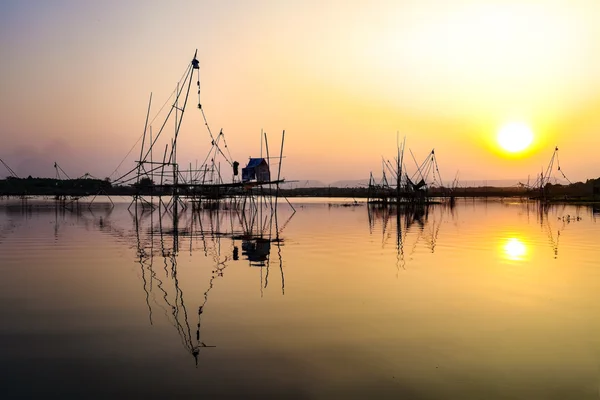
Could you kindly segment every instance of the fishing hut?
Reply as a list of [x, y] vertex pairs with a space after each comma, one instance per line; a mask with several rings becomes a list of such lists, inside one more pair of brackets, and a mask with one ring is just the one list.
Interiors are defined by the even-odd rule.
[[242, 182], [248, 182], [252, 181], [261, 182], [269, 182], [271, 179], [270, 170], [268, 162], [263, 158], [250, 158], [248, 163], [246, 167], [242, 168]]

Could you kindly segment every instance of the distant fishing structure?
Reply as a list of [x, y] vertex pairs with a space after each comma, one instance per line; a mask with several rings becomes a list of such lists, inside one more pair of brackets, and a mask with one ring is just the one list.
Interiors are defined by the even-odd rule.
[[399, 204], [423, 205], [430, 202], [430, 196], [429, 189], [435, 185], [443, 189], [443, 181], [441, 177], [437, 160], [434, 148], [419, 165], [411, 149], [409, 149], [412, 160], [416, 167], [415, 171], [410, 177], [404, 159], [404, 155], [406, 148], [406, 137], [403, 142], [397, 146], [397, 154], [393, 162], [382, 157], [382, 177], [378, 183], [371, 172], [370, 175], [368, 189], [368, 203], [393, 204]]
[[[272, 210], [276, 210], [278, 201], [280, 184], [285, 181], [281, 176], [285, 134], [283, 130], [278, 157], [270, 157], [267, 133], [261, 132], [261, 157], [250, 157], [246, 166], [240, 169], [240, 163], [232, 158], [223, 130], [215, 135], [209, 125], [200, 98], [200, 67], [196, 52], [192, 60], [187, 67], [173, 94], [171, 106], [157, 133], [153, 134], [150, 118], [152, 95], [150, 97], [139, 153], [139, 157], [134, 168], [112, 182], [119, 185], [130, 184], [135, 188], [132, 205], [151, 208], [156, 206], [149, 198], [157, 197], [159, 202], [168, 199], [164, 205], [169, 208], [186, 208], [189, 202], [194, 209], [222, 207], [249, 207], [260, 208], [260, 204], [267, 202]], [[202, 117], [211, 145], [201, 165], [182, 167], [178, 158], [178, 145], [182, 125], [189, 99], [194, 75], [196, 76], [198, 103], [197, 107]], [[166, 135], [167, 139], [164, 149], [156, 149], [159, 139], [164, 139]], [[276, 179], [272, 175], [272, 160], [276, 160]], [[262, 157], [263, 137], [266, 157]], [[169, 127], [173, 127], [172, 134], [168, 136]], [[157, 151], [161, 155], [158, 159], [154, 156]]]
[[0, 158], [0, 162], [6, 169], [9, 172], [10, 176], [10, 177], [14, 178], [19, 179], [18, 175], [13, 171], [13, 169]]
[[559, 148], [555, 145], [554, 150], [546, 167], [541, 167], [541, 172], [535, 175], [536, 179], [530, 184], [530, 177], [526, 184], [519, 182], [518, 186], [525, 190], [525, 193], [529, 199], [544, 202], [558, 202], [569, 201], [596, 202], [600, 200], [600, 178], [596, 179], [589, 179], [585, 182], [574, 182], [568, 178], [559, 160]]
[[555, 184], [558, 184], [558, 179], [554, 173], [560, 173], [563, 179], [572, 184], [565, 174], [560, 165], [559, 156], [559, 150], [558, 146], [555, 146], [553, 153], [545, 169], [542, 168], [541, 172], [533, 183], [521, 184], [521, 185], [531, 192], [538, 193], [531, 197], [541, 200], [547, 200], [549, 196], [548, 187], [553, 178]]

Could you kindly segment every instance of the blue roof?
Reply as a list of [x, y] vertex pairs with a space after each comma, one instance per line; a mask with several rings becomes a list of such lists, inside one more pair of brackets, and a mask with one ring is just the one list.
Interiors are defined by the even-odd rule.
[[266, 160], [263, 158], [250, 158], [250, 159], [246, 167], [247, 168], [254, 168], [258, 166], [264, 162], [266, 163]]

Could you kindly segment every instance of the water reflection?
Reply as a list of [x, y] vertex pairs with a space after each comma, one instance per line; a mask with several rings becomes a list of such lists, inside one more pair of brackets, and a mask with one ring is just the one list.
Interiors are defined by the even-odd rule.
[[[24, 221], [38, 214], [51, 214], [55, 239], [60, 240], [63, 229], [73, 225], [82, 226], [86, 231], [95, 230], [114, 239], [134, 254], [140, 286], [147, 312], [148, 324], [152, 326], [167, 323], [172, 326], [186, 352], [192, 356], [197, 367], [202, 349], [215, 347], [219, 343], [206, 342], [202, 334], [203, 317], [211, 312], [211, 294], [221, 285], [225, 284], [227, 268], [234, 262], [251, 267], [260, 283], [259, 289], [261, 297], [273, 282], [273, 268], [277, 273], [275, 288], [285, 295], [284, 252], [285, 239], [282, 235], [295, 213], [280, 212], [285, 218], [282, 225], [270, 202], [249, 199], [246, 207], [223, 207], [197, 208], [187, 207], [185, 203], [177, 203], [177, 207], [159, 202], [147, 201], [142, 208], [136, 203], [128, 209], [99, 202], [89, 206], [66, 207], [58, 202], [44, 201], [5, 204], [2, 208], [7, 217], [0, 226], [0, 242], [14, 230], [18, 221]], [[182, 257], [187, 261], [195, 260], [193, 266], [180, 266]]]
[[[285, 281], [281, 248], [284, 243], [281, 233], [295, 213], [292, 213], [280, 228], [277, 214], [267, 203], [259, 204], [246, 208], [224, 208], [218, 207], [177, 210], [158, 203], [157, 207], [144, 208], [132, 207], [130, 211], [133, 221], [141, 279], [149, 316], [149, 322], [153, 325], [153, 307], [159, 307], [178, 333], [183, 346], [193, 357], [197, 367], [199, 354], [202, 349], [217, 346], [205, 343], [201, 336], [202, 318], [207, 309], [211, 292], [225, 275], [225, 271], [231, 262], [240, 261], [239, 243], [241, 242], [242, 260], [246, 260], [251, 267], [258, 267], [260, 271], [260, 289], [261, 297], [268, 284], [272, 245], [277, 248], [277, 262], [281, 280], [281, 293], [285, 294]], [[188, 312], [178, 274], [178, 255], [183, 248], [189, 253], [202, 252], [211, 265], [211, 273], [202, 297], [202, 301], [197, 307], [197, 314]], [[155, 258], [159, 259], [163, 266], [162, 271], [155, 268]], [[192, 334], [191, 325], [195, 325], [195, 334]], [[106, 221], [102, 222], [105, 230]]]
[[[2, 354], [9, 391], [32, 397], [49, 388], [65, 397], [83, 397], [91, 391], [106, 399], [125, 392], [130, 397], [189, 397], [200, 394], [210, 398], [285, 398], [296, 392], [307, 398], [550, 398], [592, 398], [597, 392], [597, 370], [592, 355], [598, 352], [598, 277], [597, 268], [599, 231], [587, 209], [548, 207], [541, 214], [535, 204], [515, 202], [466, 203], [459, 199], [455, 209], [439, 206], [417, 209], [327, 207], [323, 204], [303, 207], [282, 239], [282, 227], [264, 206], [263, 215], [226, 210], [173, 212], [161, 206], [128, 214], [125, 208], [70, 211], [48, 207], [44, 211], [0, 212], [0, 227], [18, 224], [14, 231], [7, 230], [0, 252], [2, 271]], [[514, 268], [507, 267], [509, 257], [522, 258]], [[390, 279], [396, 265], [403, 279]], [[283, 297], [285, 271], [290, 283]], [[97, 382], [86, 380], [87, 376], [100, 377]], [[64, 376], [77, 377], [65, 383]]]
[[[386, 247], [393, 236], [395, 240], [396, 258], [396, 270], [405, 269], [407, 258], [411, 260], [420, 244], [434, 254], [440, 232], [441, 224], [447, 212], [451, 215], [451, 219], [455, 217], [455, 202], [445, 204], [427, 204], [421, 205], [403, 204], [399, 205], [391, 204], [386, 205], [374, 204], [368, 204], [368, 217], [370, 233], [372, 236], [379, 224], [382, 236], [381, 241], [382, 247]], [[409, 240], [409, 236], [413, 233], [414, 237]]]
[[505, 258], [514, 261], [521, 261], [525, 259], [527, 254], [527, 248], [524, 242], [520, 238], [512, 237], [505, 240], [505, 242], [502, 247]]
[[583, 216], [587, 213], [592, 221], [596, 221], [594, 206], [588, 206], [580, 205], [570, 206], [566, 204], [532, 203], [526, 203], [528, 209], [533, 206], [537, 211], [537, 220], [542, 229], [546, 231], [549, 245], [556, 260], [559, 256], [559, 245], [562, 234], [573, 224], [582, 222], [586, 218]]
[[[499, 207], [519, 210], [518, 214], [526, 219], [517, 225], [506, 226], [504, 231], [511, 234], [498, 237], [498, 228], [502, 228], [506, 222], [501, 218], [488, 224], [496, 227], [496, 232], [488, 232], [484, 224], [471, 233], [467, 232], [462, 246], [463, 250], [469, 248], [488, 248], [496, 253], [500, 258], [512, 261], [526, 261], [530, 259], [530, 240], [524, 239], [532, 235], [525, 228], [530, 224], [538, 224], [555, 259], [559, 258], [559, 247], [563, 234], [570, 229], [572, 225], [580, 223], [587, 218], [595, 222], [597, 213], [595, 206], [556, 204], [507, 199], [486, 200], [476, 201], [467, 200], [458, 202], [461, 209], [467, 209], [471, 206], [473, 211], [485, 210], [485, 215]], [[406, 205], [369, 205], [368, 210], [369, 231], [372, 236], [381, 233], [381, 245], [385, 248], [394, 240], [397, 260], [396, 265], [398, 269], [406, 268], [407, 261], [411, 261], [419, 249], [426, 248], [431, 254], [435, 253], [441, 231], [451, 229], [459, 225], [459, 217], [455, 202], [446, 204], [434, 204], [417, 207]]]
[[242, 240], [242, 254], [246, 257], [249, 262], [251, 266], [257, 266], [261, 267], [265, 266], [269, 256], [271, 248], [270, 244], [270, 240], [262, 238], [257, 238], [253, 240]]

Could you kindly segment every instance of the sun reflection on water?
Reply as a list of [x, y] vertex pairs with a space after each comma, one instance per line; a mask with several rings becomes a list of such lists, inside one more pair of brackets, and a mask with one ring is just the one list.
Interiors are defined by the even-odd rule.
[[524, 260], [527, 254], [527, 248], [521, 239], [515, 237], [511, 237], [506, 240], [503, 246], [504, 255], [507, 259], [511, 260], [518, 261]]

